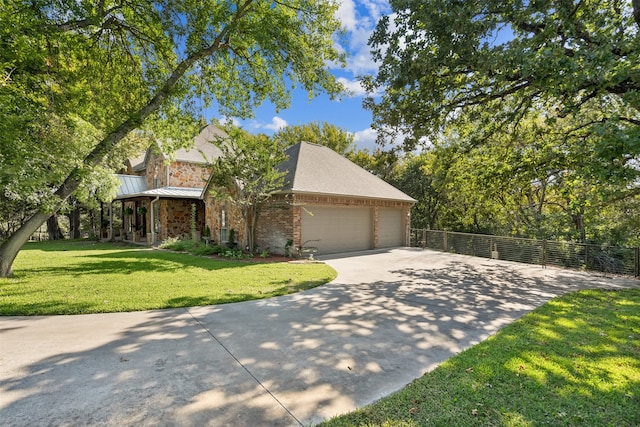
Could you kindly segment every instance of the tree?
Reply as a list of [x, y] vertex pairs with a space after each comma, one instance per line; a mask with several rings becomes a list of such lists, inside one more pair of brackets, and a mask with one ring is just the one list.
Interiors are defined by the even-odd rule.
[[302, 141], [326, 146], [338, 153], [347, 157], [355, 151], [354, 138], [353, 134], [335, 125], [325, 122], [311, 122], [311, 123], [300, 125], [286, 126], [280, 130], [272, 137], [285, 148], [296, 144]]
[[[380, 20], [369, 42], [375, 59], [380, 63], [378, 74], [363, 79], [369, 94], [384, 93], [378, 101], [372, 95], [365, 103], [372, 111], [381, 139], [387, 133], [408, 135], [404, 145], [411, 150], [425, 137], [435, 137], [450, 123], [469, 116], [480, 125], [472, 136], [479, 143], [496, 130], [512, 129], [529, 109], [544, 109], [560, 117], [573, 117], [578, 124], [594, 134], [601, 134], [603, 147], [611, 142], [606, 133], [608, 123], [624, 122], [637, 129], [640, 125], [640, 75], [636, 66], [640, 61], [640, 0], [536, 1], [500, 0], [458, 1], [454, 0], [390, 1], [394, 14]], [[604, 108], [612, 103], [620, 105], [593, 122], [584, 112], [595, 104]], [[636, 143], [626, 154], [639, 155], [640, 144]]]
[[[343, 61], [331, 38], [340, 26], [334, 15], [337, 5], [331, 0], [286, 0], [274, 2], [262, 0], [223, 0], [140, 1], [102, 0], [98, 2], [58, 1], [6, 1], [0, 0], [0, 142], [2, 170], [34, 171], [41, 172], [53, 163], [33, 160], [33, 147], [40, 147], [54, 159], [63, 151], [57, 148], [63, 142], [71, 144], [76, 162], [54, 169], [55, 174], [37, 173], [20, 181], [48, 199], [0, 247], [0, 277], [9, 276], [15, 256], [31, 234], [77, 190], [86, 175], [98, 165], [123, 159], [122, 150], [128, 149], [127, 138], [134, 129], [151, 139], [159, 138], [178, 146], [188, 143], [196, 133], [199, 111], [215, 100], [223, 115], [249, 117], [256, 106], [268, 99], [280, 109], [289, 105], [289, 87], [299, 85], [313, 95], [322, 90], [334, 98], [344, 90], [328, 70], [326, 64]], [[79, 123], [92, 125], [97, 136], [88, 147], [74, 147], [75, 136], [82, 132]]]
[[432, 150], [416, 156], [410, 155], [404, 159], [397, 173], [390, 182], [416, 200], [416, 204], [412, 207], [411, 216], [411, 225], [415, 228], [421, 228], [436, 229], [441, 228], [440, 218], [447, 200], [446, 181], [448, 168], [444, 166], [436, 152]]
[[283, 187], [285, 172], [276, 168], [287, 158], [277, 142], [263, 134], [252, 135], [238, 128], [227, 126], [226, 131], [230, 137], [213, 141], [221, 150], [223, 154], [213, 166], [207, 187], [207, 191], [219, 200], [228, 200], [239, 208], [244, 220], [247, 240], [247, 244], [251, 251], [255, 251], [255, 237], [258, 215], [265, 201], [269, 199], [273, 193]]
[[[620, 158], [613, 162], [604, 160], [601, 153], [601, 138], [585, 129], [576, 129], [572, 118], [557, 119], [550, 122], [546, 113], [533, 111], [522, 119], [514, 134], [494, 133], [478, 145], [470, 143], [467, 135], [476, 129], [475, 122], [460, 120], [439, 138], [432, 149], [405, 162], [394, 182], [398, 187], [418, 200], [412, 219], [416, 224], [436, 214], [435, 221], [429, 223], [431, 228], [449, 228], [454, 230], [550, 239], [561, 239], [595, 243], [630, 244], [638, 239], [634, 228], [637, 215], [625, 216], [637, 203], [640, 192], [640, 172], [632, 157]], [[611, 129], [607, 132], [613, 135], [619, 134], [618, 145], [623, 144], [626, 129]], [[600, 114], [597, 110], [589, 114]]]

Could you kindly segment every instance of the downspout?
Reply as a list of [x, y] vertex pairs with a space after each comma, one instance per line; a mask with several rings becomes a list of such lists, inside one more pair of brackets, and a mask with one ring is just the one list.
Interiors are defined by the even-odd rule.
[[158, 201], [160, 197], [161, 196], [157, 196], [155, 199], [150, 202], [150, 207], [151, 213], [150, 211], [151, 231], [151, 242], [152, 246], [154, 244], [156, 240], [155, 221], [155, 216], [154, 203]]

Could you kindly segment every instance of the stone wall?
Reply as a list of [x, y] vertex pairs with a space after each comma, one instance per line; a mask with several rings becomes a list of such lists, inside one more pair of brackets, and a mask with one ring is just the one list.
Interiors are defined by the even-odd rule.
[[203, 202], [190, 199], [162, 199], [158, 202], [160, 205], [160, 221], [159, 240], [163, 240], [170, 237], [191, 238], [191, 207], [194, 202], [197, 206], [197, 217], [196, 228], [201, 234], [204, 230], [205, 220], [205, 208]]
[[236, 238], [239, 248], [243, 248], [246, 244], [246, 239], [243, 219], [240, 210], [230, 202], [219, 201], [208, 195], [205, 200], [206, 209], [205, 226], [209, 225], [212, 240], [218, 244], [227, 243], [222, 241], [221, 236], [221, 211], [226, 210], [227, 232], [234, 228], [236, 234]]
[[204, 167], [204, 165], [200, 164], [181, 162], [173, 162], [170, 164], [169, 179], [168, 186], [190, 188], [204, 188], [211, 172], [211, 168]]

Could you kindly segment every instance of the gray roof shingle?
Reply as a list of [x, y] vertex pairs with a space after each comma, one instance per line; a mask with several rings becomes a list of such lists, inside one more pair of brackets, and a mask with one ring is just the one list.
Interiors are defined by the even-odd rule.
[[415, 202], [415, 200], [396, 188], [325, 146], [305, 142], [301, 142], [288, 148], [286, 152], [289, 158], [278, 167], [282, 171], [287, 171], [283, 193], [298, 193], [349, 196], [408, 202]]

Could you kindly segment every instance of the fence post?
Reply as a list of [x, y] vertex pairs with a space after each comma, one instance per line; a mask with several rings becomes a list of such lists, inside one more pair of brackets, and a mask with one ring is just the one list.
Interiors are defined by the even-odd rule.
[[444, 252], [448, 252], [448, 243], [447, 232], [445, 229], [444, 233], [443, 242], [443, 250]]
[[424, 250], [427, 246], [427, 229], [423, 229], [422, 232], [422, 247]]
[[636, 277], [640, 277], [640, 247], [637, 247], [635, 251], [635, 275]]
[[543, 268], [544, 267], [546, 267], [547, 248], [547, 241], [546, 239], [542, 241], [542, 259], [541, 259]]
[[588, 271], [590, 270], [589, 265], [589, 244], [585, 244], [585, 270]]

